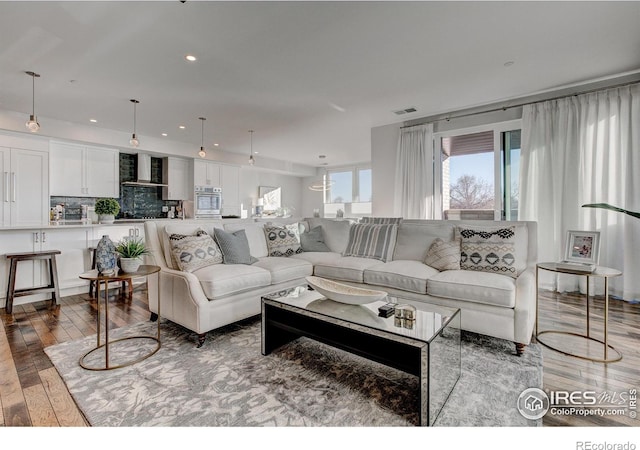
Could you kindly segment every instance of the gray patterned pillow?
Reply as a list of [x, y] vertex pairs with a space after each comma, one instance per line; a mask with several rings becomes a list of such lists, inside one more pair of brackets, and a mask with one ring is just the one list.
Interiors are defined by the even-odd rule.
[[386, 262], [392, 259], [393, 253], [395, 247], [397, 234], [397, 225], [385, 224], [355, 224], [350, 227], [349, 238], [345, 251], [343, 252], [343, 256], [352, 256], [376, 259]]
[[271, 226], [265, 225], [264, 228], [269, 256], [286, 257], [296, 254], [302, 253], [299, 231], [299, 226], [297, 223], [283, 226]]
[[516, 279], [517, 275], [515, 264], [515, 244], [516, 226], [486, 226], [474, 225], [469, 227], [457, 226], [457, 237], [461, 237], [461, 269], [508, 275]]
[[211, 237], [205, 232], [198, 232], [197, 236], [192, 236], [177, 234], [170, 235], [169, 238], [173, 260], [181, 271], [188, 272], [192, 272], [203, 267], [215, 264], [219, 264], [223, 262], [222, 254], [219, 247]]
[[445, 242], [440, 238], [436, 238], [428, 250], [424, 263], [440, 271], [451, 270], [460, 270], [461, 252], [461, 239], [456, 239], [453, 241]]
[[224, 264], [244, 264], [251, 265], [259, 260], [251, 255], [248, 240], [244, 229], [239, 230], [231, 233], [215, 227], [214, 232], [215, 240], [218, 244], [222, 253]]

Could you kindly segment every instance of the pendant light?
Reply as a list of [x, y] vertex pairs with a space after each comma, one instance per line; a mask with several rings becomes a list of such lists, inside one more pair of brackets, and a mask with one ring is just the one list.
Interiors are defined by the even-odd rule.
[[201, 158], [205, 158], [206, 156], [206, 152], [204, 146], [204, 121], [207, 119], [203, 117], [199, 117], [199, 120], [201, 120], [202, 135], [201, 140], [201, 146], [199, 151], [198, 154]]
[[249, 130], [250, 136], [250, 154], [249, 159], [248, 161], [250, 165], [254, 165], [255, 163], [255, 159], [253, 155], [252, 138], [252, 137], [254, 130]]
[[25, 124], [28, 130], [35, 133], [39, 130], [40, 126], [37, 120], [35, 113], [35, 78], [40, 76], [40, 74], [35, 73], [32, 71], [27, 71], [26, 74], [32, 77], [32, 113], [29, 120]]
[[136, 106], [139, 102], [139, 101], [135, 99], [131, 99], [130, 102], [132, 102], [134, 106], [133, 127], [133, 132], [132, 137], [129, 142], [131, 146], [136, 147], [140, 146], [139, 145], [139, 140], [137, 139], [136, 132]]
[[[324, 192], [328, 191], [332, 187], [335, 182], [329, 178], [325, 167], [322, 178], [313, 181], [308, 187], [309, 190], [320, 192]], [[319, 155], [319, 159], [325, 159], [327, 155]], [[326, 166], [328, 163], [321, 163]]]

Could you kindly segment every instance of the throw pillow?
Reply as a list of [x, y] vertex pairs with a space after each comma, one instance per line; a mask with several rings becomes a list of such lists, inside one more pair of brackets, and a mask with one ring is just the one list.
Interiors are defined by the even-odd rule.
[[264, 228], [269, 256], [283, 257], [287, 257], [295, 254], [302, 253], [299, 231], [299, 225], [296, 223], [282, 226], [273, 226], [265, 225]]
[[245, 264], [250, 265], [258, 261], [258, 259], [251, 256], [247, 237], [245, 231], [242, 229], [231, 233], [215, 227], [214, 232], [215, 240], [219, 246], [223, 256], [223, 264]]
[[516, 278], [517, 274], [515, 264], [515, 244], [516, 226], [503, 227], [473, 225], [475, 226], [457, 226], [457, 234], [461, 239], [461, 269], [503, 274]]
[[436, 238], [431, 245], [427, 253], [424, 263], [440, 271], [451, 270], [460, 270], [461, 250], [461, 243], [460, 239], [456, 239], [453, 241], [445, 242], [440, 238]]
[[210, 236], [205, 232], [199, 232], [194, 236], [175, 234], [170, 235], [169, 239], [173, 260], [180, 270], [186, 272], [192, 272], [196, 270], [210, 265], [222, 263], [223, 261], [222, 254], [218, 246]]
[[402, 221], [401, 217], [394, 218], [396, 217], [363, 217], [360, 219], [360, 223], [367, 224], [394, 224], [399, 225]]
[[329, 252], [331, 251], [325, 243], [322, 228], [322, 226], [318, 226], [308, 231], [300, 233], [300, 239], [301, 247], [304, 252]]
[[345, 251], [343, 252], [343, 256], [353, 256], [376, 259], [386, 262], [392, 258], [397, 236], [397, 225], [393, 224], [355, 224], [350, 227], [349, 238]]

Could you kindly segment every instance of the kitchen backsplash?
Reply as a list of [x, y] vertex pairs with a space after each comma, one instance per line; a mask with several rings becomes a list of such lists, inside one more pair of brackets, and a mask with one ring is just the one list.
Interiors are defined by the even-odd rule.
[[[120, 185], [120, 198], [117, 199], [122, 209], [115, 219], [167, 218], [167, 213], [162, 211], [163, 206], [169, 207], [178, 205], [179, 201], [162, 199], [162, 187], [144, 186], [126, 186]], [[50, 201], [51, 208], [62, 203], [65, 207], [65, 220], [80, 220], [82, 216], [82, 205], [94, 206], [97, 198], [85, 197], [69, 197], [51, 196]], [[120, 183], [128, 181], [135, 181], [137, 176], [137, 156], [133, 154], [120, 153]], [[162, 159], [151, 157], [151, 182], [162, 183]]]

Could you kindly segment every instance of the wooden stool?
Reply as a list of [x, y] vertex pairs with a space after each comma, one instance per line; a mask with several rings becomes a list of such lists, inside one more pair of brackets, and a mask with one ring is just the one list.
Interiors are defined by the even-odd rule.
[[[6, 313], [11, 315], [14, 297], [18, 297], [40, 293], [50, 292], [52, 295], [51, 301], [55, 304], [59, 304], [60, 295], [56, 261], [55, 255], [61, 254], [60, 250], [51, 250], [47, 251], [40, 251], [28, 253], [19, 253], [7, 254], [6, 258], [10, 260], [10, 266], [6, 302]], [[15, 285], [18, 262], [23, 261], [29, 261], [32, 260], [45, 260], [49, 262], [49, 274], [50, 284], [47, 286], [15, 289]]]
[[[126, 284], [127, 282], [129, 287], [128, 292], [128, 298], [132, 300], [133, 290], [133, 283], [131, 278], [129, 278], [125, 281], [121, 281], [121, 290], [123, 294], [125, 292]], [[97, 292], [96, 285], [97, 281], [91, 280], [89, 288], [89, 294], [91, 298], [96, 298]], [[91, 259], [92, 261], [91, 266], [91, 270], [96, 269], [96, 247], [88, 247], [92, 255]], [[108, 287], [108, 282], [105, 288], [106, 290]]]

